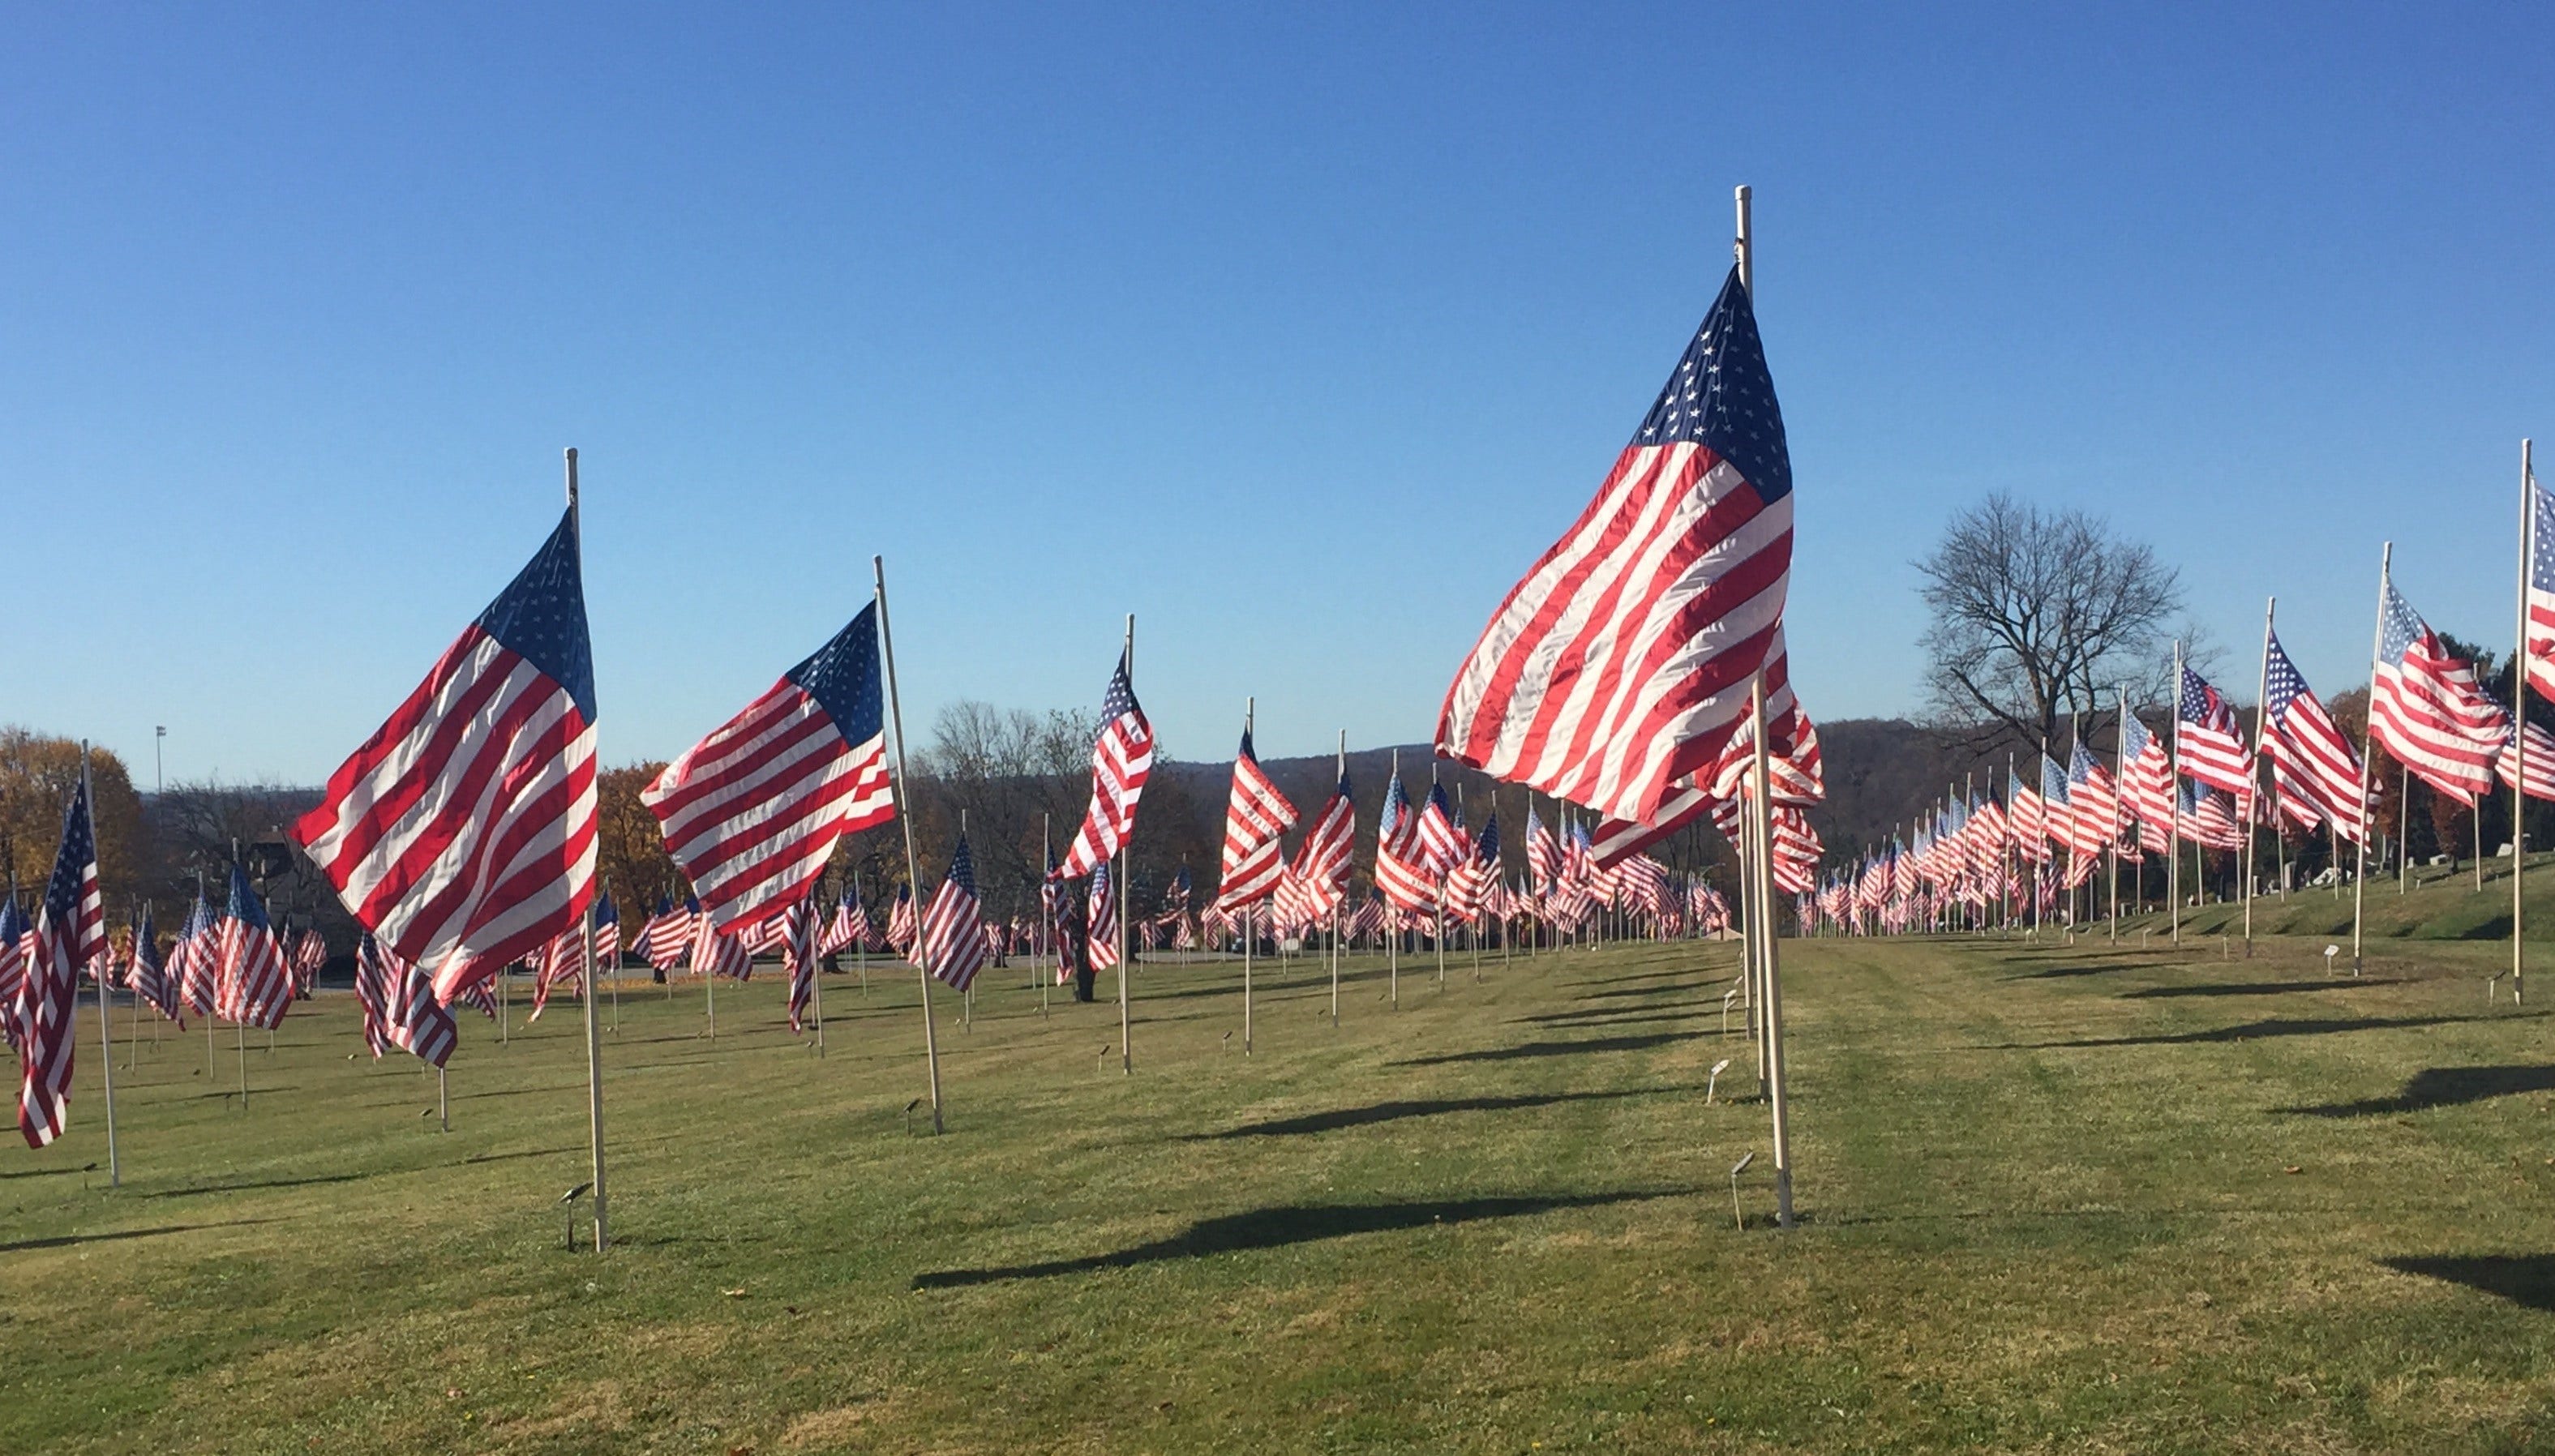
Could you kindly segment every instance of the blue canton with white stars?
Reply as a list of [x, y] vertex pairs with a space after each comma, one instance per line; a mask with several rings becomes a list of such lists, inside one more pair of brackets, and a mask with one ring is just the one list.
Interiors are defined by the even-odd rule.
[[861, 611], [841, 633], [785, 675], [818, 702], [846, 741], [857, 746], [883, 734], [883, 697], [875, 602]]
[[1658, 446], [1681, 441], [1697, 442], [1734, 466], [1767, 504], [1788, 494], [1791, 484], [1785, 433], [1749, 297], [1735, 267], [1703, 324], [1630, 443], [1631, 447]]
[[56, 933], [66, 933], [77, 924], [87, 879], [96, 858], [93, 828], [85, 783], [76, 786], [65, 815], [60, 850], [45, 894], [44, 909]]
[[2050, 803], [2063, 805], [2068, 802], [2067, 779], [2055, 763], [2044, 754], [2042, 761], [2041, 788], [2042, 797]]
[[2311, 696], [2311, 690], [2302, 675], [2289, 660], [2275, 636], [2269, 640], [2266, 656], [2265, 686], [2265, 707], [2275, 722], [2283, 720], [2292, 701], [2300, 696]]
[[2401, 667], [2411, 646], [2428, 632], [2427, 625], [2394, 588], [2390, 580], [2384, 583], [2381, 600], [2379, 661], [2387, 666]]
[[569, 694], [588, 727], [597, 723], [590, 643], [581, 583], [581, 557], [576, 511], [570, 508], [541, 549], [477, 620], [476, 626], [533, 666]]
[[2555, 495], [2536, 485], [2532, 477], [2528, 484], [2533, 517], [2530, 585], [2532, 589], [2543, 592], [2555, 592]]
[[956, 884], [965, 894], [972, 898], [977, 894], [971, 854], [967, 839], [962, 834], [958, 839], [953, 853], [947, 878], [948, 882]]
[[256, 930], [272, 930], [264, 904], [255, 891], [244, 868], [236, 864], [232, 865], [226, 917], [241, 921]]
[[1105, 724], [1140, 710], [1129, 679], [1127, 660], [1123, 652], [1101, 704], [1101, 721]]

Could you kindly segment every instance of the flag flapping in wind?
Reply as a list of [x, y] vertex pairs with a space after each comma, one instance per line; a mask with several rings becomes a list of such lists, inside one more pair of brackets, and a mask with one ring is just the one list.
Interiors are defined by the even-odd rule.
[[377, 938], [365, 932], [358, 938], [353, 986], [360, 1013], [362, 1040], [371, 1057], [377, 1061], [393, 1046], [389, 1031], [390, 971], [379, 949]]
[[2365, 834], [2365, 788], [2362, 758], [2343, 734], [2273, 635], [2268, 642], [2265, 710], [2274, 754], [2291, 771], [2302, 792], [2313, 801], [2341, 837], [2358, 844]]
[[[1617, 864], [1741, 795], [1755, 765], [1755, 745], [1749, 718], [1742, 716], [1713, 762], [1674, 783], [1646, 822], [1606, 817], [1591, 837], [1598, 865]], [[1785, 639], [1779, 624], [1772, 633], [1762, 671], [1765, 695], [1766, 737], [1772, 804], [1807, 807], [1825, 799], [1823, 758], [1817, 734], [1789, 684]]]
[[[2533, 723], [2523, 725], [2526, 736], [2524, 759], [2525, 783], [2522, 790], [2528, 797], [2555, 800], [2555, 736]], [[2514, 764], [2516, 741], [2506, 741], [2494, 760], [2495, 775], [2504, 786], [2514, 785], [2521, 769]]]
[[2166, 846], [2171, 832], [2173, 809], [2172, 774], [2164, 742], [2151, 733], [2133, 713], [2125, 718], [2122, 727], [2120, 799], [2124, 820], [2137, 827], [2141, 848], [2152, 849]]
[[241, 865], [232, 865], [228, 897], [216, 930], [215, 1013], [223, 1019], [272, 1031], [284, 1021], [294, 996], [290, 976], [264, 905]]
[[1261, 769], [1254, 753], [1251, 732], [1246, 728], [1235, 760], [1221, 857], [1217, 908], [1232, 910], [1267, 900], [1276, 892], [1286, 868], [1280, 836], [1297, 822], [1296, 809]]
[[2382, 583], [2377, 651], [2370, 713], [2370, 733], [2405, 768], [2448, 796], [2471, 802], [2494, 789], [2494, 764], [2509, 734], [2509, 715], [2482, 691], [2471, 664], [2449, 655], [2436, 634], [2395, 589], [2390, 579]]
[[1092, 754], [1092, 791], [1086, 814], [1057, 873], [1066, 879], [1090, 875], [1098, 865], [1117, 854], [1132, 833], [1140, 799], [1154, 760], [1155, 742], [1151, 726], [1133, 692], [1123, 652], [1101, 705], [1102, 724]]
[[14, 1050], [23, 1050], [23, 1029], [20, 1018], [26, 974], [33, 935], [33, 925], [24, 912], [13, 879], [7, 899], [0, 903], [0, 1037]]
[[22, 1069], [19, 1126], [30, 1148], [44, 1148], [64, 1132], [74, 1056], [77, 978], [82, 967], [107, 953], [108, 941], [98, 881], [96, 838], [85, 775], [66, 805], [56, 862], [37, 910], [21, 987], [18, 1018], [22, 1038]]
[[2532, 471], [2526, 483], [2531, 515], [2531, 558], [2525, 596], [2524, 662], [2526, 681], [2542, 694], [2555, 699], [2555, 496], [2536, 484]]
[[784, 913], [786, 927], [783, 942], [784, 966], [787, 979], [787, 1019], [792, 1034], [799, 1032], [813, 994], [820, 933], [817, 908], [812, 895], [802, 897]]
[[973, 875], [972, 857], [966, 837], [961, 834], [954, 849], [949, 870], [924, 916], [921, 934], [931, 976], [963, 993], [987, 961], [988, 946]]
[[429, 967], [443, 1002], [574, 926], [590, 896], [595, 862], [594, 692], [574, 506], [514, 580], [444, 653], [421, 685], [330, 779], [321, 803], [292, 828], [355, 920], [403, 960]]
[[160, 953], [151, 906], [146, 902], [135, 923], [127, 983], [134, 994], [166, 1019], [182, 1025], [175, 980]]
[[212, 1016], [217, 1002], [218, 940], [217, 916], [199, 891], [169, 957], [169, 979], [175, 984], [182, 1006], [201, 1016]]
[[887, 822], [895, 813], [887, 762], [876, 605], [872, 603], [823, 647], [783, 675], [772, 687], [663, 770], [640, 796], [658, 819], [669, 855], [692, 883], [699, 902], [723, 930], [762, 922], [810, 891], [843, 834]]
[[[386, 1018], [389, 1040], [438, 1069], [445, 1067], [457, 1041], [457, 1030], [450, 1010], [437, 1000], [431, 980], [422, 969], [381, 948], [369, 935], [366, 939], [380, 963], [387, 996]], [[494, 1008], [486, 1005], [485, 983], [473, 988], [482, 1009], [493, 1013]]]
[[1634, 823], [1648, 823], [1673, 783], [1711, 763], [1748, 707], [1751, 687], [1782, 615], [1792, 538], [1791, 477], [1782, 424], [1747, 290], [1735, 267], [1695, 338], [1582, 516], [1512, 590], [1453, 681], [1441, 712], [1436, 745], [1449, 758]]
[[2187, 665], [2181, 674], [2178, 752], [2181, 774], [2200, 783], [2238, 794], [2252, 792], [2252, 754], [2243, 741], [2235, 712], [2221, 693]]
[[1314, 917], [1328, 916], [1339, 908], [1349, 884], [1355, 829], [1355, 812], [1348, 776], [1343, 768], [1333, 794], [1322, 806], [1299, 847], [1295, 865], [1295, 877], [1301, 891], [1307, 912]]
[[1108, 969], [1119, 964], [1118, 928], [1119, 913], [1108, 860], [1104, 857], [1094, 863], [1088, 888], [1085, 963], [1095, 971]]
[[1420, 840], [1418, 817], [1406, 797], [1398, 771], [1392, 776], [1379, 819], [1375, 884], [1395, 909], [1412, 912], [1433, 910], [1436, 901], [1435, 879]]

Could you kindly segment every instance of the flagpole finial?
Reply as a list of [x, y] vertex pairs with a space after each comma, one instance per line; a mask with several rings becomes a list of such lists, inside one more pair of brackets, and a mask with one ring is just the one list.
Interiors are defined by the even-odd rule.
[[571, 446], [564, 449], [565, 491], [566, 505], [573, 510], [578, 506], [579, 489], [578, 482], [578, 450]]

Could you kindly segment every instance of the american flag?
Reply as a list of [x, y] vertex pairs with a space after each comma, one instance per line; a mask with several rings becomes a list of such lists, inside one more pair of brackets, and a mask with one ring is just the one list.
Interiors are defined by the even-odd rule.
[[2026, 859], [2035, 862], [2046, 862], [2050, 855], [2047, 832], [2048, 816], [2042, 796], [2023, 783], [2017, 771], [2009, 767], [2008, 792], [2009, 804], [2008, 817], [2015, 849]]
[[2044, 753], [2041, 759], [2040, 796], [2043, 802], [2045, 836], [2054, 846], [2073, 847], [2075, 836], [2069, 787], [2065, 773]]
[[785, 911], [784, 966], [787, 979], [787, 1017], [791, 1033], [798, 1033], [813, 994], [818, 948], [819, 923], [813, 895], [803, 896]]
[[184, 1007], [200, 1016], [212, 1016], [217, 1000], [218, 932], [216, 915], [199, 890], [192, 907], [180, 931], [169, 960], [169, 974]]
[[[431, 979], [422, 970], [381, 949], [369, 935], [365, 938], [381, 961], [388, 997], [386, 1016], [390, 1040], [437, 1069], [445, 1067], [458, 1039], [452, 1013], [437, 999]], [[480, 983], [461, 999], [493, 1015], [485, 983]]]
[[2371, 699], [2370, 728], [2376, 741], [2417, 777], [2453, 798], [2473, 802], [2494, 789], [2493, 764], [2509, 735], [2509, 716], [2481, 690], [2471, 664], [2451, 657], [2427, 625], [2387, 580], [2381, 586], [2377, 656]]
[[1345, 932], [1353, 939], [1378, 936], [1384, 933], [1387, 927], [1387, 908], [1381, 892], [1371, 888], [1369, 897], [1355, 911], [1345, 927]]
[[2081, 857], [2093, 857], [2114, 843], [2119, 833], [2118, 795], [2115, 781], [2089, 751], [2080, 732], [2072, 749], [2068, 786], [2070, 805], [2070, 845]]
[[1092, 753], [1092, 798], [1058, 873], [1065, 878], [1081, 878], [1118, 852], [1132, 833], [1141, 793], [1153, 764], [1156, 743], [1150, 726], [1133, 692], [1123, 652], [1100, 706], [1103, 723]]
[[174, 981], [161, 958], [151, 905], [145, 903], [133, 928], [133, 942], [127, 984], [134, 994], [166, 1019], [182, 1024]]
[[[2525, 794], [2530, 797], [2555, 800], [2555, 736], [2533, 723], [2525, 724]], [[2504, 785], [2512, 784], [2517, 774], [2513, 764], [2515, 744], [2506, 742], [2495, 761], [2495, 773]]]
[[[582, 924], [556, 936], [540, 954], [536, 970], [535, 1006], [527, 1025], [539, 1021], [553, 991], [583, 992], [586, 945]], [[599, 974], [617, 960], [619, 949], [617, 910], [607, 893], [595, 901], [592, 929], [593, 958]]]
[[1306, 897], [1307, 908], [1315, 917], [1328, 916], [1341, 905], [1349, 883], [1355, 830], [1355, 813], [1349, 779], [1343, 767], [1333, 795], [1324, 803], [1300, 845], [1295, 863], [1296, 878]]
[[693, 971], [705, 977], [722, 976], [742, 982], [750, 979], [753, 953], [742, 933], [719, 931], [706, 913], [695, 916], [694, 938], [689, 951]]
[[640, 795], [658, 819], [669, 852], [720, 929], [739, 928], [772, 918], [811, 891], [842, 834], [888, 822], [895, 812], [886, 755], [879, 643], [874, 602], [823, 647], [782, 676], [770, 689], [668, 766]]
[[1563, 856], [1559, 842], [1540, 818], [1530, 798], [1526, 834], [1526, 859], [1534, 893], [1537, 898], [1547, 897], [1557, 883], [1562, 868]]
[[912, 885], [900, 885], [888, 920], [886, 935], [889, 946], [902, 956], [912, 957], [918, 935]]
[[217, 930], [216, 1012], [222, 1019], [271, 1031], [280, 1026], [291, 1006], [292, 990], [284, 960], [265, 908], [242, 866], [232, 865], [228, 900]]
[[[500, 1008], [487, 980], [481, 981], [465, 989], [455, 1001], [454, 1005], [466, 1005], [480, 1012], [491, 1021], [499, 1020]], [[434, 997], [430, 978], [426, 978], [426, 990], [429, 1003], [439, 1008], [443, 1005]], [[423, 971], [412, 968], [412, 975], [423, 977]]]
[[2274, 636], [2268, 640], [2266, 678], [2266, 711], [2271, 730], [2303, 789], [2333, 825], [2338, 835], [2357, 844], [2365, 836], [2365, 781], [2361, 758], [2306, 683]]
[[[1710, 812], [1730, 819], [1730, 828], [1738, 825], [1735, 813], [1723, 815], [1719, 807], [1745, 794], [1755, 768], [1755, 737], [1750, 717], [1742, 717], [1711, 765], [1674, 783], [1648, 821], [1639, 823], [1608, 817], [1602, 819], [1591, 840], [1598, 865], [1613, 866]], [[1783, 631], [1777, 624], [1761, 673], [1765, 686], [1767, 769], [1772, 804], [1812, 805], [1824, 800], [1823, 754], [1818, 736], [1790, 687]]]
[[297, 999], [308, 999], [315, 985], [318, 973], [325, 965], [328, 955], [324, 940], [314, 926], [306, 926], [294, 934], [290, 959], [292, 981]]
[[2531, 512], [2531, 555], [2526, 593], [2525, 661], [2527, 681], [2542, 694], [2555, 699], [2555, 496], [2537, 485], [2531, 472], [2525, 484]]
[[20, 1128], [30, 1148], [43, 1148], [60, 1136], [67, 1124], [67, 1098], [73, 1071], [77, 981], [80, 968], [107, 953], [108, 941], [98, 881], [95, 832], [85, 772], [66, 806], [57, 860], [38, 909], [21, 994], [19, 1017], [23, 1036]]
[[2123, 720], [2121, 748], [2121, 803], [2125, 819], [2138, 826], [2141, 846], [2152, 849], [2166, 844], [2171, 833], [2173, 808], [2172, 774], [2164, 743], [2155, 737], [2133, 713]]
[[1118, 927], [1119, 916], [1108, 860], [1104, 857], [1094, 862], [1089, 879], [1087, 911], [1086, 962], [1095, 972], [1119, 965]]
[[2212, 849], [2232, 851], [2242, 847], [2242, 833], [2234, 813], [2232, 795], [2201, 786], [2186, 786], [2183, 797], [2186, 808], [2181, 830], [2183, 836]]
[[2253, 791], [2252, 756], [2244, 743], [2235, 712], [2218, 690], [2186, 665], [2181, 676], [2179, 737], [2177, 747], [2181, 774], [2204, 784], [2244, 796]]
[[33, 926], [24, 914], [13, 879], [7, 900], [0, 903], [0, 1035], [12, 1049], [23, 1049], [20, 1015]]
[[680, 911], [674, 908], [669, 896], [661, 896], [657, 910], [643, 926], [636, 944], [642, 956], [656, 971], [669, 973], [681, 964], [686, 949], [693, 937], [698, 911], [696, 902]]
[[863, 931], [866, 927], [866, 913], [861, 905], [856, 883], [847, 879], [832, 914], [827, 919], [815, 945], [818, 956], [832, 955], [862, 945], [864, 938]]
[[292, 829], [355, 920], [405, 961], [430, 967], [443, 1002], [575, 925], [591, 894], [598, 816], [594, 772], [595, 700], [583, 596], [576, 508], [572, 504], [553, 533], [521, 573], [446, 651], [423, 683], [329, 780], [323, 801]]
[[1492, 891], [1496, 888], [1500, 875], [1500, 841], [1497, 817], [1495, 809], [1486, 820], [1480, 834], [1473, 839], [1469, 854], [1448, 877], [1449, 908], [1468, 919], [1479, 917], [1488, 908]]
[[1735, 268], [1704, 322], [1593, 502], [1511, 592], [1450, 686], [1436, 736], [1441, 753], [1493, 775], [1594, 807], [1610, 818], [1647, 824], [1674, 782], [1711, 764], [1748, 706], [1752, 679], [1764, 665], [1783, 604], [1791, 546], [1791, 481], [1782, 425], [1748, 294]]
[[1432, 772], [1432, 782], [1417, 817], [1416, 832], [1421, 856], [1435, 875], [1444, 875], [1465, 858], [1464, 834], [1456, 817], [1451, 813], [1448, 799], [1442, 787], [1435, 781]]
[[930, 975], [963, 993], [987, 960], [987, 940], [974, 879], [972, 858], [966, 837], [962, 833], [957, 840], [948, 871], [925, 915], [920, 933]]
[[359, 936], [356, 954], [353, 988], [360, 1012], [362, 1039], [371, 1057], [377, 1061], [392, 1047], [389, 1029], [390, 973], [381, 955], [376, 937], [367, 932]]
[[1404, 792], [1397, 770], [1391, 780], [1379, 819], [1379, 837], [1375, 874], [1376, 884], [1397, 909], [1420, 912], [1434, 908], [1436, 895], [1434, 878], [1420, 843], [1417, 819]]
[[1295, 808], [1263, 772], [1254, 755], [1251, 730], [1246, 726], [1234, 765], [1221, 857], [1220, 887], [1216, 905], [1225, 910], [1237, 910], [1271, 898], [1286, 869], [1280, 836], [1298, 820]]

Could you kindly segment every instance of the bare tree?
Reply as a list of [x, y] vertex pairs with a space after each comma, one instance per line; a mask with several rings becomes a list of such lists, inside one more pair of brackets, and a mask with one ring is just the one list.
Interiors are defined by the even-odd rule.
[[2165, 654], [2166, 625], [2183, 604], [2178, 572], [2160, 560], [2151, 546], [2115, 534], [2105, 521], [2078, 510], [2048, 511], [2001, 493], [1954, 516], [1933, 552], [1913, 563], [1926, 579], [1922, 594], [1932, 617], [1919, 642], [1930, 659], [1928, 687], [1939, 722], [1984, 747], [2000, 739], [2035, 746], [2055, 740], [2062, 715], [2117, 708], [2116, 689], [2128, 685], [2136, 699], [2147, 698]]

